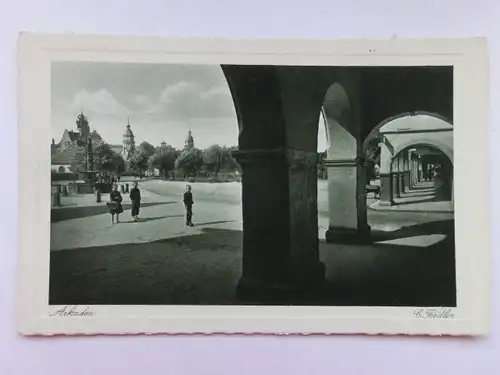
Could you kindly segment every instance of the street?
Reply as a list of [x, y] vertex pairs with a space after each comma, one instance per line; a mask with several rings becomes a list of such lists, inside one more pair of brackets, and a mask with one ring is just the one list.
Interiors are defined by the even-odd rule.
[[[113, 224], [105, 206], [107, 195], [99, 205], [91, 195], [63, 197], [62, 208], [54, 209], [51, 242], [50, 302], [56, 304], [235, 304], [235, 286], [241, 274], [241, 239], [242, 231], [240, 193], [240, 183], [213, 184], [193, 183], [194, 207], [193, 228], [185, 226], [184, 209], [181, 199], [186, 184], [181, 182], [145, 181], [140, 184], [143, 198], [139, 222], [133, 222], [126, 205], [119, 224]], [[339, 304], [432, 305], [435, 300], [454, 304], [454, 270], [452, 238], [453, 213], [399, 212], [368, 210], [368, 219], [373, 230], [387, 233], [373, 245], [344, 245], [320, 243], [321, 260], [326, 264], [329, 289], [318, 303]], [[318, 197], [320, 210], [318, 236], [322, 241], [328, 225], [326, 188], [320, 183]], [[431, 294], [428, 289], [431, 280], [433, 290]], [[124, 204], [129, 199], [125, 193]], [[67, 211], [69, 219], [63, 217]]]

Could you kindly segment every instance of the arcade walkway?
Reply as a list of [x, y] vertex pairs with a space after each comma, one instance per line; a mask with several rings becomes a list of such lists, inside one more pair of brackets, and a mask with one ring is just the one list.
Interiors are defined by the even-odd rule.
[[453, 202], [446, 200], [442, 200], [439, 195], [433, 182], [426, 182], [422, 181], [417, 183], [413, 189], [409, 191], [400, 193], [400, 198], [394, 198], [394, 205], [389, 206], [385, 205], [380, 205], [379, 200], [369, 205], [370, 208], [376, 210], [408, 212], [426, 212], [430, 213], [434, 212], [446, 213], [444, 212], [453, 213], [454, 211], [454, 207]]

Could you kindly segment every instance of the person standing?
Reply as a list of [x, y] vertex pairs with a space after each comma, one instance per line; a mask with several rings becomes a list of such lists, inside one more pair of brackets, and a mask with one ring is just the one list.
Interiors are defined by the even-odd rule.
[[139, 220], [139, 216], [138, 218], [140, 208], [141, 196], [140, 190], [138, 187], [138, 183], [136, 180], [133, 184], [133, 187], [130, 192], [130, 198], [132, 203], [132, 207], [131, 211], [132, 217], [135, 221]]
[[118, 190], [118, 186], [119, 185], [115, 184], [111, 193], [110, 194], [110, 202], [108, 202], [108, 205], [109, 209], [112, 219], [112, 224], [114, 224], [114, 217], [116, 214], [116, 223], [119, 223], [119, 214], [123, 212], [123, 208], [121, 203], [123, 199], [120, 192]]
[[192, 222], [192, 214], [193, 216], [192, 209], [192, 205], [194, 204], [193, 197], [191, 190], [191, 186], [187, 184], [186, 189], [186, 190], [183, 196], [183, 200], [186, 210], [186, 225], [192, 227], [194, 226]]

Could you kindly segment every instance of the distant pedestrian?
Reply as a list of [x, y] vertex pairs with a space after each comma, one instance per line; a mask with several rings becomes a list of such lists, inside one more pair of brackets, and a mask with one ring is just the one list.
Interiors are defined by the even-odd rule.
[[191, 190], [191, 186], [187, 184], [186, 189], [186, 190], [183, 196], [183, 200], [186, 210], [186, 225], [189, 226], [193, 227], [192, 218], [193, 213], [192, 212], [192, 205], [194, 204], [193, 197]]
[[121, 203], [123, 199], [119, 191], [118, 190], [118, 186], [116, 183], [114, 186], [113, 184], [113, 189], [110, 194], [110, 202], [107, 203], [112, 219], [112, 224], [114, 224], [114, 217], [116, 214], [116, 223], [119, 223], [119, 214], [123, 212], [123, 208]]
[[133, 184], [133, 187], [130, 192], [130, 198], [132, 203], [132, 207], [131, 211], [132, 217], [135, 221], [139, 220], [139, 216], [138, 218], [140, 208], [141, 196], [140, 190], [138, 187], [138, 183], [136, 180]]

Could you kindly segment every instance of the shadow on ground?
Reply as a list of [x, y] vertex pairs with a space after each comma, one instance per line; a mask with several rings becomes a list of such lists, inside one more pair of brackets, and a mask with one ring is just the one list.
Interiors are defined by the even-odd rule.
[[402, 206], [406, 205], [422, 203], [431, 202], [435, 202], [436, 200], [437, 199], [433, 196], [426, 196], [423, 198], [421, 198], [417, 196], [412, 196], [406, 201], [399, 201], [394, 205], [398, 206]]
[[[241, 249], [242, 231], [207, 229], [201, 234], [157, 241], [145, 244], [125, 244], [55, 252], [51, 252], [49, 304], [62, 305], [77, 304], [142, 305], [173, 304], [208, 305], [249, 304], [237, 300], [235, 287], [241, 274], [242, 253]], [[448, 234], [445, 240], [427, 248], [395, 245], [378, 244], [366, 246], [342, 246], [320, 242], [320, 256], [326, 267], [327, 280], [311, 294], [298, 298], [279, 300], [270, 295], [269, 304], [294, 304], [352, 306], [456, 306], [456, 298], [453, 223], [435, 223], [426, 226], [415, 226], [413, 233], [409, 227], [386, 235], [385, 239], [412, 234], [432, 231], [438, 228]]]
[[132, 223], [136, 224], [153, 221], [160, 220], [168, 218], [173, 218], [182, 217], [186, 216], [181, 214], [177, 214], [175, 215], [166, 215], [154, 217], [150, 217], [144, 218], [139, 217], [139, 220], [135, 221], [136, 220], [130, 220], [120, 221], [120, 223]]
[[375, 242], [392, 240], [396, 239], [412, 237], [433, 234], [441, 234], [453, 237], [454, 229], [454, 220], [449, 219], [447, 220], [441, 220], [431, 221], [403, 227], [397, 230], [389, 231], [376, 230], [372, 229], [371, 234], [372, 240]]
[[[51, 209], [51, 223], [54, 223], [66, 220], [74, 219], [104, 214], [109, 212], [107, 207], [104, 202], [103, 205], [99, 206], [75, 207], [68, 207], [53, 209]], [[175, 202], [161, 202], [157, 203], [145, 203], [141, 204], [141, 208], [159, 205], [162, 205], [174, 203]], [[131, 209], [131, 204], [127, 203], [122, 205], [123, 209], [127, 210]]]

